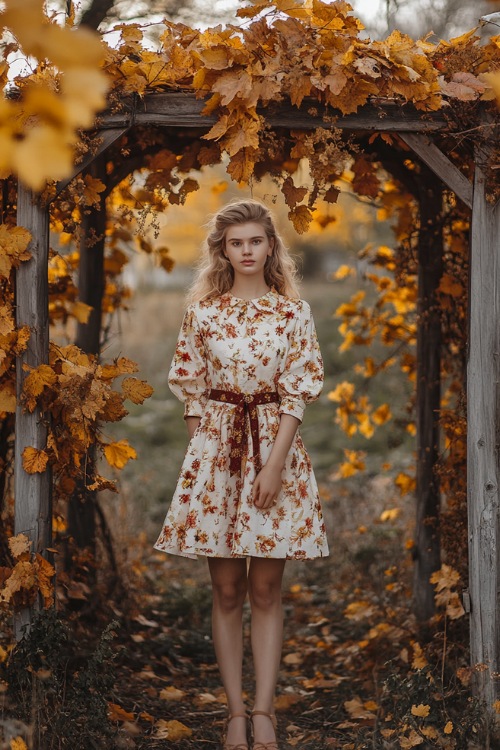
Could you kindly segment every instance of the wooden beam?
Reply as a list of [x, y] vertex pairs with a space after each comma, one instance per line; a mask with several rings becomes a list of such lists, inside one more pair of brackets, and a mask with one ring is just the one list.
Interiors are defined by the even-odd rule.
[[[52, 511], [51, 506], [51, 479], [49, 470], [40, 473], [28, 474], [23, 467], [22, 454], [26, 447], [46, 449], [48, 416], [37, 409], [31, 413], [25, 410], [20, 404], [23, 382], [28, 373], [23, 366], [35, 367], [48, 362], [49, 349], [48, 295], [49, 216], [47, 207], [41, 204], [39, 196], [19, 183], [17, 201], [17, 224], [29, 230], [32, 236], [29, 248], [32, 254], [31, 259], [22, 263], [16, 273], [16, 323], [18, 327], [29, 326], [30, 334], [27, 350], [17, 357], [17, 399], [15, 435], [15, 534], [24, 533], [32, 542], [32, 552], [46, 554], [46, 549], [51, 546]], [[14, 620], [15, 634], [17, 639], [22, 637], [24, 629], [30, 625], [34, 610], [38, 609], [37, 602], [32, 610], [26, 609], [16, 614]]]
[[410, 132], [400, 132], [399, 136], [419, 157], [444, 183], [449, 188], [463, 201], [468, 208], [472, 208], [472, 185], [468, 179], [432, 141], [426, 136], [420, 133]]
[[57, 183], [55, 195], [50, 199], [53, 200], [58, 197], [63, 190], [67, 187], [74, 178], [89, 166], [117, 140], [128, 130], [128, 125], [118, 127], [99, 130], [97, 136], [93, 139], [98, 141], [98, 145], [96, 149], [91, 148], [80, 162], [76, 164], [70, 176]]
[[[303, 102], [300, 108], [294, 107], [288, 102], [274, 103], [258, 110], [271, 126], [304, 129], [313, 129], [318, 127], [339, 128], [355, 131], [407, 131], [430, 132], [438, 131], [448, 126], [441, 112], [422, 113], [409, 104], [402, 106], [398, 103], [385, 101], [372, 102], [360, 108], [355, 114], [343, 115], [312, 100]], [[123, 102], [123, 111], [118, 113], [104, 113], [99, 119], [99, 127], [104, 130], [111, 128], [128, 127], [134, 124], [167, 126], [181, 128], [210, 128], [218, 119], [213, 115], [201, 115], [206, 102], [189, 92], [163, 92], [144, 95], [144, 99], [135, 99]], [[323, 114], [327, 114], [329, 118], [325, 121]]]
[[469, 591], [471, 606], [471, 660], [476, 694], [485, 702], [489, 716], [493, 721], [495, 714], [493, 705], [500, 697], [499, 671], [500, 663], [500, 425], [500, 204], [493, 205], [488, 201], [486, 191], [486, 178], [481, 166], [488, 159], [488, 154], [478, 153], [476, 159], [471, 230], [468, 357], [467, 376], [468, 431], [467, 448], [468, 478], [469, 560]]
[[440, 485], [435, 469], [439, 456], [439, 421], [441, 390], [441, 320], [438, 291], [443, 269], [443, 236], [440, 218], [442, 207], [442, 186], [425, 167], [419, 183], [420, 224], [418, 242], [418, 265], [417, 388], [416, 407], [417, 414], [416, 531], [413, 606], [416, 617], [421, 621], [428, 621], [435, 613], [435, 589], [430, 580], [430, 575], [440, 568]]

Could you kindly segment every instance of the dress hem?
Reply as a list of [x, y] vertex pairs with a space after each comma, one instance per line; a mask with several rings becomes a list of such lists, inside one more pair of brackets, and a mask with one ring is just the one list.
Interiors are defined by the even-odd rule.
[[178, 556], [190, 559], [196, 559], [199, 557], [203, 557], [221, 559], [245, 559], [251, 557], [255, 557], [263, 559], [278, 559], [285, 560], [306, 561], [329, 557], [330, 553], [328, 550], [325, 554], [319, 553], [315, 555], [302, 556], [300, 555], [280, 556], [252, 554], [235, 554], [225, 555], [207, 554], [206, 552], [196, 551], [182, 551], [170, 549], [165, 549], [160, 547], [154, 546], [154, 549], [160, 552], [167, 554]]

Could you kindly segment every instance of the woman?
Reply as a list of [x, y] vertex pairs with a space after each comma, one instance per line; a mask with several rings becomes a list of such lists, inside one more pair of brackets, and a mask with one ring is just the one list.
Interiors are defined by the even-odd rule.
[[248, 592], [251, 610], [251, 638], [256, 684], [254, 707], [250, 715], [254, 750], [278, 750], [273, 704], [281, 655], [283, 626], [281, 584], [286, 559], [309, 559], [329, 554], [317, 487], [310, 462], [298, 432], [305, 405], [318, 397], [323, 383], [323, 366], [309, 305], [299, 299], [294, 280], [295, 269], [265, 205], [251, 199], [227, 205], [212, 220], [201, 265], [191, 292], [169, 376], [170, 389], [185, 403], [185, 416], [190, 440], [172, 502], [155, 548], [188, 557], [207, 556], [213, 591], [213, 642], [230, 712], [223, 750], [248, 750], [247, 717], [242, 697], [242, 608]]

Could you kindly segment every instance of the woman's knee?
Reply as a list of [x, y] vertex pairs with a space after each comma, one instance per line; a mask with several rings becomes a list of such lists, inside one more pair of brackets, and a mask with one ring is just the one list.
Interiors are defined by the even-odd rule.
[[239, 580], [228, 582], [212, 582], [214, 604], [222, 611], [228, 613], [240, 609], [243, 605], [247, 592], [247, 587], [246, 580]]
[[265, 610], [269, 610], [281, 605], [281, 580], [267, 580], [253, 580], [249, 581], [249, 596], [251, 607]]

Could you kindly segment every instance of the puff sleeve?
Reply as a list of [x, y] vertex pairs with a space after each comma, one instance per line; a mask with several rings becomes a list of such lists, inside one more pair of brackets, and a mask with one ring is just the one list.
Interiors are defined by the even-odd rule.
[[192, 416], [201, 417], [207, 403], [208, 395], [206, 377], [207, 367], [204, 343], [194, 305], [187, 308], [182, 323], [169, 373], [168, 382], [170, 389], [175, 396], [185, 404], [184, 418]]
[[289, 348], [283, 371], [278, 380], [277, 389], [280, 396], [280, 413], [289, 414], [302, 421], [305, 406], [318, 398], [322, 390], [324, 377], [323, 364], [311, 311], [308, 303], [301, 301], [300, 306], [297, 311], [295, 323], [289, 338]]

